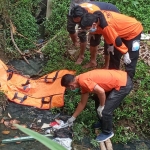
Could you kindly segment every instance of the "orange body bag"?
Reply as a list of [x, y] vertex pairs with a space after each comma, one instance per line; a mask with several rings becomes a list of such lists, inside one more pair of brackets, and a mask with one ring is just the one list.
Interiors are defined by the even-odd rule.
[[21, 75], [17, 74], [10, 70], [8, 70], [8, 68], [0, 59], [0, 74], [1, 72], [0, 79], [0, 90], [7, 96], [10, 101], [20, 104], [29, 106], [33, 106], [42, 109], [48, 109], [56, 107], [60, 107], [64, 106], [64, 97], [65, 87], [61, 87], [61, 77], [66, 74], [73, 74], [76, 72], [67, 70], [61, 70], [50, 73], [40, 78], [35, 80], [33, 79], [29, 79]]

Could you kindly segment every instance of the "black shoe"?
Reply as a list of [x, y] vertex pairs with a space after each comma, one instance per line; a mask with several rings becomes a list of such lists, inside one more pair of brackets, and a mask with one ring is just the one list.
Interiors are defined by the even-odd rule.
[[98, 142], [102, 142], [107, 140], [108, 139], [109, 139], [114, 136], [114, 133], [112, 132], [108, 134], [100, 133], [100, 135], [98, 135], [96, 139]]

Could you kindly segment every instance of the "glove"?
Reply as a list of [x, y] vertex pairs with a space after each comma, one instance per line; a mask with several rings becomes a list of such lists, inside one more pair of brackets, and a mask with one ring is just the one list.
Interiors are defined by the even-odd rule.
[[109, 46], [107, 50], [108, 52], [109, 54], [111, 52], [113, 56], [114, 54], [114, 46], [112, 45], [113, 46]]
[[102, 117], [102, 112], [104, 108], [104, 106], [100, 106], [97, 108], [97, 112], [100, 117]]
[[72, 116], [72, 117], [67, 120], [68, 125], [69, 127], [73, 125], [73, 121], [74, 122], [76, 118]]
[[131, 63], [131, 60], [129, 56], [129, 55], [128, 51], [125, 55], [124, 53], [124, 58], [123, 56], [124, 62], [126, 65]]

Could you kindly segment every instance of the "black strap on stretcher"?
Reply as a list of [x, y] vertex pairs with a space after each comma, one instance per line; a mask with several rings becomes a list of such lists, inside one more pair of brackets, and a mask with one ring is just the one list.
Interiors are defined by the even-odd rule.
[[27, 80], [26, 83], [22, 84], [22, 86], [26, 86], [26, 85], [30, 84], [30, 80]]
[[56, 94], [49, 96], [49, 101], [44, 101], [45, 99], [45, 97], [42, 97], [41, 102], [41, 107], [39, 108], [42, 108], [44, 104], [49, 104], [49, 108], [51, 108], [51, 107], [53, 96], [60, 95], [64, 93], [58, 93], [60, 94]]
[[45, 99], [45, 97], [42, 98], [41, 103], [41, 109], [43, 106], [43, 104], [49, 104], [50, 107], [48, 108], [51, 108], [51, 104], [53, 96], [52, 94], [49, 98], [49, 101], [44, 101]]
[[52, 79], [52, 82], [54, 82], [57, 78], [59, 72], [58, 70], [53, 78], [48, 78], [48, 75], [44, 76], [46, 77], [44, 78], [46, 83], [48, 83], [50, 82], [46, 79]]
[[13, 75], [13, 70], [10, 70], [10, 69], [6, 71], [8, 74], [7, 81], [11, 79]]
[[13, 96], [12, 100], [17, 99], [19, 99], [21, 104], [22, 102], [23, 104], [24, 100], [28, 99], [27, 98], [27, 95], [24, 95], [24, 97], [18, 97], [18, 93], [17, 92], [14, 94], [14, 98]]

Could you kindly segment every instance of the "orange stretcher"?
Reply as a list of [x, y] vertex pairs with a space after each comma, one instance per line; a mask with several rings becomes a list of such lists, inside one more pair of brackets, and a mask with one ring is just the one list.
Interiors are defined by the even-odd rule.
[[0, 79], [0, 89], [7, 97], [10, 101], [20, 104], [24, 105], [38, 107], [36, 108], [43, 109], [49, 109], [57, 107], [61, 107], [64, 106], [64, 96], [65, 88], [61, 86], [61, 77], [66, 74], [74, 74], [75, 72], [76, 71], [62, 70], [56, 71], [48, 74], [40, 78], [35, 80], [33, 79], [27, 78], [19, 74], [15, 73], [11, 70], [9, 70], [7, 66], [0, 60], [0, 74], [1, 72]]

